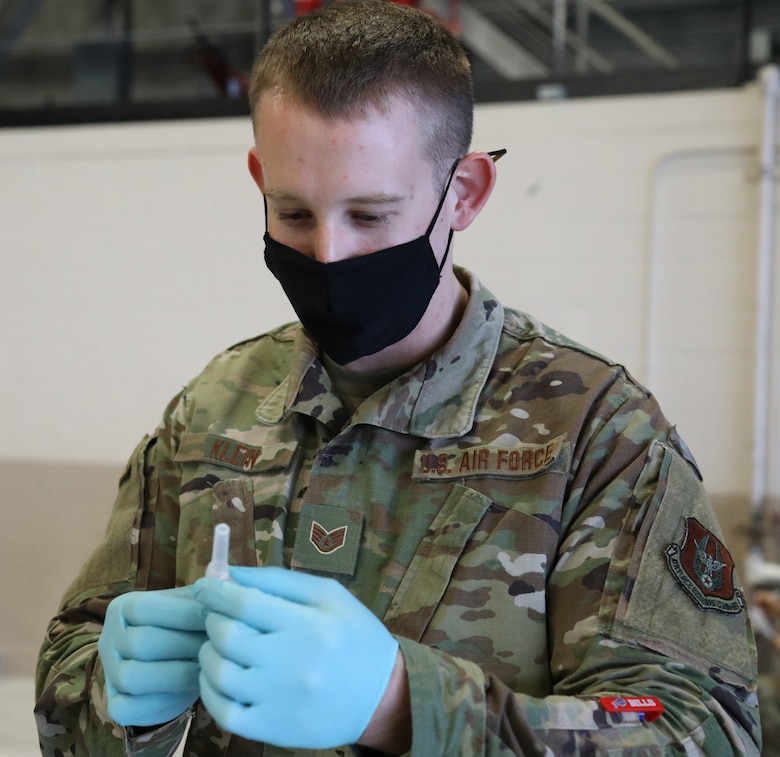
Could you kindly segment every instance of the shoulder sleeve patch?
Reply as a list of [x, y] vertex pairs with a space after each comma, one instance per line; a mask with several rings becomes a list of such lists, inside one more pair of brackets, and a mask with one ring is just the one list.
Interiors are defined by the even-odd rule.
[[681, 544], [671, 543], [667, 548], [666, 553], [668, 565], [673, 575], [699, 608], [733, 614], [741, 612], [744, 607], [744, 600], [741, 592], [734, 586], [734, 561], [725, 545], [710, 530], [705, 527], [694, 517], [687, 517], [685, 525], [685, 534]]

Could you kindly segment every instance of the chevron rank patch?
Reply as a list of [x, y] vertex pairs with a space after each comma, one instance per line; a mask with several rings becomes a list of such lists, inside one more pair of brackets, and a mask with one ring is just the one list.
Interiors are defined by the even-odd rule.
[[734, 584], [734, 560], [725, 545], [710, 531], [695, 518], [689, 516], [686, 520], [686, 528], [682, 546], [672, 542], [666, 549], [667, 563], [672, 573], [682, 587], [696, 604], [703, 609], [710, 609], [729, 614], [735, 614], [741, 612], [744, 606], [744, 600], [741, 593]]
[[347, 525], [336, 528], [331, 531], [327, 531], [321, 524], [316, 521], [312, 521], [309, 539], [310, 542], [320, 554], [327, 555], [331, 554], [344, 546], [349, 527]]
[[297, 531], [292, 560], [292, 567], [348, 575], [352, 575], [356, 565], [362, 531], [363, 517], [361, 513], [324, 505], [303, 504]]

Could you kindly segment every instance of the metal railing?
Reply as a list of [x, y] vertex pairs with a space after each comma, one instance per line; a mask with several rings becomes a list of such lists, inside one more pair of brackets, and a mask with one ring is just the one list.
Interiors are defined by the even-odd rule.
[[[271, 32], [302, 9], [317, 5], [317, 0], [224, 0], [218, 4], [184, 0], [68, 0], [67, 4], [50, 0], [0, 0], [0, 125], [203, 115], [243, 112], [247, 75], [257, 51]], [[734, 86], [752, 77], [758, 65], [780, 58], [780, 4], [773, 0], [522, 0], [419, 0], [419, 6], [437, 16], [458, 35], [472, 56], [477, 100], [487, 101]]]

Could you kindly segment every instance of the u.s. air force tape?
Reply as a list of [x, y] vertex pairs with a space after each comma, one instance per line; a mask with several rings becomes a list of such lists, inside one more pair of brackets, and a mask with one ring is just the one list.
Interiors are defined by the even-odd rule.
[[487, 476], [513, 478], [529, 478], [551, 471], [565, 469], [568, 460], [566, 436], [562, 435], [543, 443], [526, 443], [519, 441], [514, 444], [502, 445], [477, 445], [418, 450], [415, 455], [412, 479], [420, 481], [448, 478], [466, 478]]

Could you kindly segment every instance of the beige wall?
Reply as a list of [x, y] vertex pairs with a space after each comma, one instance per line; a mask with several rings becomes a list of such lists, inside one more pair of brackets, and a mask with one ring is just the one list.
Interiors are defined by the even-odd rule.
[[122, 466], [45, 462], [0, 462], [0, 478], [4, 483], [2, 488], [3, 524], [0, 534], [0, 657], [3, 667], [0, 673], [11, 675], [30, 675], [49, 620], [56, 610], [60, 598], [86, 557], [102, 536]]
[[[0, 131], [0, 337], [3, 347], [0, 394], [4, 401], [0, 435], [0, 505], [4, 516], [0, 536], [0, 652], [7, 672], [29, 672], [45, 623], [61, 593], [105, 526], [117, 475], [138, 438], [155, 425], [166, 400], [220, 348], [292, 318], [290, 307], [262, 262], [262, 204], [244, 166], [251, 133], [244, 119], [234, 120]], [[475, 148], [509, 147], [494, 197], [475, 226], [457, 237], [455, 259], [471, 268], [506, 303], [528, 310], [554, 327], [625, 363], [640, 380], [647, 381], [694, 451], [728, 528], [747, 523], [751, 482], [756, 253], [758, 218], [757, 149], [760, 141], [761, 93], [752, 85], [744, 89], [657, 96], [482, 106], [478, 109]], [[772, 406], [773, 458], [777, 459], [780, 400]], [[735, 551], [741, 551], [745, 537], [735, 534]], [[776, 350], [773, 375], [780, 376]]]

